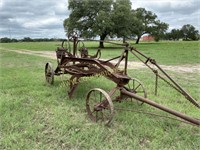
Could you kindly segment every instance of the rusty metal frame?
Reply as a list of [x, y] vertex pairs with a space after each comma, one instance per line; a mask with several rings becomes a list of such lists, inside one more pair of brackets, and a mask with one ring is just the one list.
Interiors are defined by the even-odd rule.
[[[52, 65], [49, 63], [46, 64], [45, 69], [45, 76], [48, 83], [52, 84], [53, 78], [54, 75], [71, 74], [70, 83], [70, 89], [68, 94], [71, 99], [78, 86], [80, 78], [84, 77], [88, 77], [100, 74], [104, 75], [108, 79], [116, 83], [116, 87], [112, 89], [109, 93], [107, 93], [101, 89], [97, 88], [90, 90], [87, 95], [86, 102], [86, 110], [88, 111], [88, 115], [92, 120], [96, 120], [91, 114], [91, 109], [89, 112], [89, 106], [90, 96], [91, 92], [97, 91], [105, 96], [105, 100], [102, 101], [94, 106], [94, 111], [101, 111], [109, 107], [114, 110], [113, 103], [114, 101], [121, 102], [124, 98], [124, 96], [133, 98], [138, 101], [145, 103], [185, 120], [193, 124], [200, 126], [200, 120], [186, 115], [156, 103], [148, 98], [139, 96], [136, 91], [130, 89], [125, 86], [132, 78], [127, 75], [128, 63], [128, 56], [130, 52], [132, 54], [147, 66], [156, 75], [155, 90], [155, 94], [157, 94], [158, 77], [164, 81], [180, 93], [195, 106], [196, 106], [199, 110], [200, 106], [195, 99], [191, 96], [176, 82], [159, 66], [155, 60], [148, 57], [135, 48], [130, 46], [127, 43], [123, 44], [116, 43], [119, 45], [125, 46], [125, 47], [121, 55], [107, 60], [100, 60], [101, 52], [99, 48], [97, 52], [94, 56], [89, 55], [87, 50], [84, 46], [79, 50], [81, 54], [78, 57], [78, 50], [77, 46], [79, 42], [77, 33], [70, 33], [68, 36], [68, 41], [65, 41], [66, 43], [72, 41], [73, 43], [73, 52], [69, 49], [64, 47], [64, 42], [62, 42], [61, 47], [56, 50], [58, 66], [55, 70], [56, 71], [52, 71]], [[120, 91], [120, 95], [114, 100], [110, 98], [116, 91]], [[119, 66], [122, 61], [124, 61], [124, 69], [120, 71]], [[113, 117], [114, 113], [111, 113], [110, 120], [106, 124], [110, 124]], [[118, 63], [114, 64], [110, 62], [115, 60], [118, 59]], [[153, 69], [148, 63], [155, 66], [157, 70]], [[158, 71], [162, 72], [163, 76], [160, 75]], [[75, 83], [71, 82], [76, 79]], [[142, 60], [146, 58], [146, 61]]]

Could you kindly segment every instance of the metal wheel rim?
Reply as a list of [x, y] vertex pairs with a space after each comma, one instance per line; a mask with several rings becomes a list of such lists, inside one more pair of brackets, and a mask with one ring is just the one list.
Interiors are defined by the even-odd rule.
[[[114, 106], [110, 97], [104, 90], [97, 88], [93, 88], [95, 89], [90, 90], [87, 95], [86, 100], [86, 108], [87, 114], [90, 119], [95, 122], [101, 121], [104, 122], [105, 125], [110, 125], [112, 121], [114, 114]], [[104, 111], [94, 111], [94, 105], [93, 107], [91, 103], [92, 97], [91, 99], [92, 94], [96, 93], [94, 92], [99, 93], [101, 93], [103, 99], [104, 97], [108, 103], [108, 107], [104, 109], [101, 110], [106, 110]], [[102, 115], [102, 118], [97, 118], [96, 114], [99, 115], [99, 114]], [[106, 111], [109, 110], [108, 112], [109, 112], [108, 116], [106, 116], [105, 111]], [[101, 100], [100, 102], [102, 102]]]
[[47, 83], [52, 84], [54, 83], [54, 73], [53, 68], [51, 64], [52, 63], [47, 63], [45, 67], [45, 76]]
[[[143, 84], [137, 79], [135, 78], [131, 78], [131, 79], [128, 84], [128, 89], [129, 89], [136, 94], [138, 93], [142, 93], [145, 99], [146, 97], [147, 99], [147, 94], [146, 89], [145, 89]], [[144, 103], [142, 102], [137, 101], [138, 104], [142, 105]], [[137, 83], [135, 87], [135, 81]], [[131, 84], [133, 85], [130, 85]]]

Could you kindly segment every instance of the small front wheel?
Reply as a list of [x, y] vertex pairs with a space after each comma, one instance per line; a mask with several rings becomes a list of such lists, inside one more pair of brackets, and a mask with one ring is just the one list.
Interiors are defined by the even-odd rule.
[[103, 90], [99, 88], [95, 88], [91, 90], [90, 90], [87, 95], [86, 102], [86, 108], [87, 114], [90, 119], [95, 122], [99, 122], [100, 121], [105, 123], [105, 125], [110, 125], [111, 122], [113, 118], [114, 114], [114, 107], [111, 99], [109, 95]]
[[52, 84], [54, 83], [54, 71], [51, 63], [47, 62], [49, 63], [46, 63], [45, 68], [45, 76], [47, 83]]
[[[128, 81], [130, 82], [126, 85], [126, 87], [129, 91], [145, 98], [147, 98], [147, 94], [146, 89], [145, 89], [143, 84], [137, 79], [135, 78], [130, 78], [132, 79]], [[144, 102], [137, 101], [138, 104], [142, 105], [143, 103]], [[131, 99], [132, 101], [132, 98]]]

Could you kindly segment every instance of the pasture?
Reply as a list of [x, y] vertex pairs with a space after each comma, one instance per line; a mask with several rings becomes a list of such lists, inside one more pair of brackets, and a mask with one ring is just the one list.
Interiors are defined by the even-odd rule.
[[[36, 43], [13, 43], [5, 44], [1, 43], [0, 52], [1, 63], [0, 78], [1, 85], [0, 96], [0, 141], [0, 148], [3, 149], [90, 149], [111, 149], [115, 150], [122, 149], [185, 149], [187, 150], [200, 148], [200, 128], [179, 121], [136, 112], [122, 111], [116, 111], [113, 124], [109, 127], [91, 122], [86, 116], [85, 107], [85, 95], [91, 88], [98, 87], [108, 91], [113, 88], [115, 84], [103, 77], [95, 78], [90, 78], [89, 81], [83, 81], [78, 88], [73, 99], [69, 99], [67, 95], [67, 91], [69, 87], [63, 86], [61, 77], [55, 77], [55, 83], [51, 86], [46, 84], [44, 76], [44, 67], [46, 62], [52, 62], [55, 69], [56, 65], [56, 60], [44, 57], [35, 56], [17, 53], [9, 50], [12, 49], [19, 50], [48, 51], [54, 51], [61, 42], [38, 42]], [[199, 42], [163, 42], [153, 43], [142, 43], [138, 45], [132, 45], [147, 55], [157, 60], [158, 64], [174, 66], [188, 66], [188, 68], [200, 64], [200, 57]], [[143, 68], [130, 68], [129, 75], [138, 79], [143, 82], [147, 90], [149, 98], [159, 103], [196, 118], [200, 118], [200, 111], [190, 103], [182, 96], [170, 87], [161, 81], [159, 81], [158, 96], [154, 96], [154, 88], [155, 78], [154, 74], [147, 69]], [[167, 72], [196, 99], [200, 102], [200, 76], [198, 71], [180, 71], [168, 70]], [[146, 104], [139, 105], [134, 100], [133, 102], [116, 104], [117, 107], [131, 108], [135, 111], [139, 111], [155, 113], [161, 115], [172, 116], [164, 112], [154, 108]], [[121, 53], [122, 48], [114, 46], [110, 44], [105, 44], [106, 48], [102, 50], [102, 58], [109, 58]], [[90, 53], [94, 54], [99, 43], [90, 42], [86, 42], [84, 46], [88, 47]], [[134, 58], [129, 56], [131, 61], [138, 61]]]

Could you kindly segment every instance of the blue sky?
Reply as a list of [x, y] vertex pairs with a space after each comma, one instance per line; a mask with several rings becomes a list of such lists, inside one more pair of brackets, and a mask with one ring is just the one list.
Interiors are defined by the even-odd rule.
[[[17, 0], [0, 0], [0, 37], [21, 38], [25, 37], [38, 38], [65, 38], [65, 33], [63, 27], [63, 20], [68, 17], [69, 13], [70, 13], [67, 8], [68, 0], [58, 0], [60, 1], [52, 0]], [[196, 29], [200, 30], [200, 4], [199, 0], [131, 0], [132, 4], [132, 8], [135, 9], [139, 7], [143, 7], [155, 13], [158, 17], [158, 19], [169, 24], [169, 30], [176, 28], [181, 28], [185, 24], [192, 24]]]

